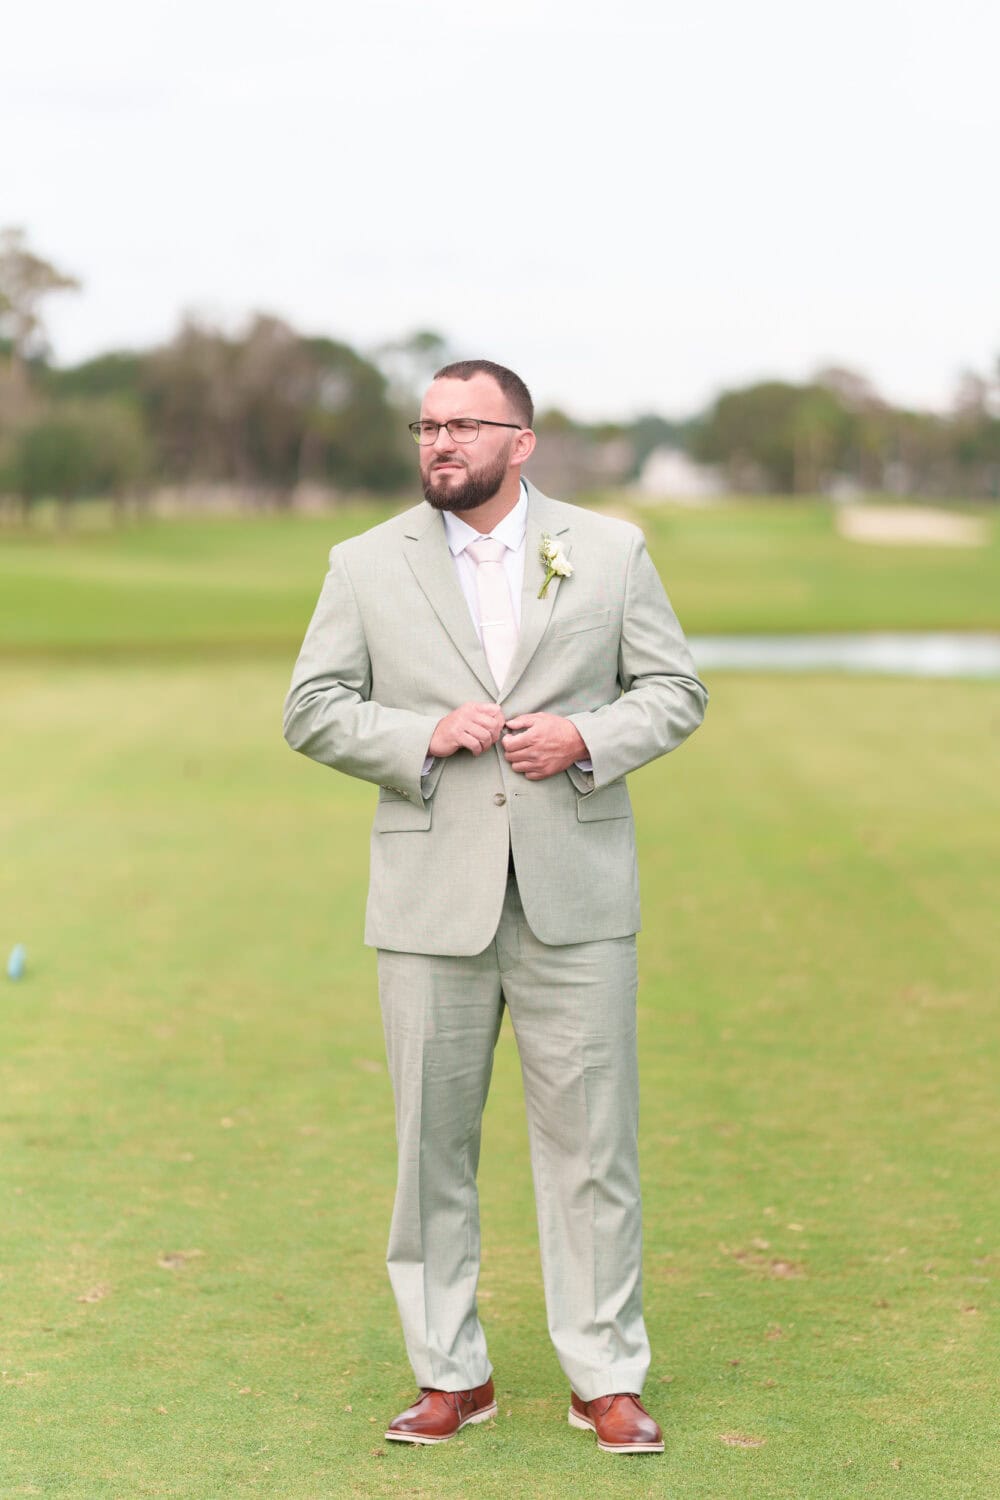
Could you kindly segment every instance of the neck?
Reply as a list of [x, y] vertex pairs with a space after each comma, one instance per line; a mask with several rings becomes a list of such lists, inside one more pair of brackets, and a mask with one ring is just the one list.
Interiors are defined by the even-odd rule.
[[460, 518], [482, 535], [489, 534], [514, 508], [521, 496], [521, 481], [519, 469], [512, 469], [495, 495], [477, 507], [459, 512]]

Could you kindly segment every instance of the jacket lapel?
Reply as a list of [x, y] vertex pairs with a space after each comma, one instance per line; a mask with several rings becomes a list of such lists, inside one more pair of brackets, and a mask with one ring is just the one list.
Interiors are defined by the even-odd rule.
[[528, 487], [528, 511], [520, 627], [518, 643], [503, 689], [503, 697], [507, 697], [520, 679], [536, 651], [548, 626], [562, 580], [558, 577], [552, 579], [543, 600], [538, 596], [544, 582], [545, 570], [541, 560], [540, 549], [543, 535], [558, 538], [563, 552], [568, 557], [571, 551], [570, 529], [561, 511], [529, 482]]
[[458, 580], [454, 560], [449, 549], [442, 516], [426, 504], [412, 512], [413, 519], [404, 535], [404, 552], [416, 579], [444, 628], [468, 665], [494, 700], [499, 695]]

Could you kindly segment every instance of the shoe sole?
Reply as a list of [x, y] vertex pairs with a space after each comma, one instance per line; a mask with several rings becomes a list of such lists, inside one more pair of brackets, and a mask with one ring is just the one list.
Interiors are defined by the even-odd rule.
[[597, 1437], [597, 1445], [602, 1451], [613, 1454], [648, 1453], [660, 1453], [664, 1451], [664, 1443], [609, 1444], [602, 1441], [597, 1434], [596, 1426], [591, 1420], [580, 1415], [574, 1408], [570, 1407], [568, 1414], [568, 1424], [575, 1428], [594, 1432]]
[[474, 1413], [465, 1418], [459, 1423], [454, 1432], [441, 1436], [433, 1436], [414, 1433], [395, 1432], [391, 1428], [385, 1432], [385, 1439], [423, 1445], [430, 1445], [448, 1441], [467, 1425], [479, 1423], [489, 1420], [497, 1415], [498, 1408], [495, 1400], [490, 1406]]

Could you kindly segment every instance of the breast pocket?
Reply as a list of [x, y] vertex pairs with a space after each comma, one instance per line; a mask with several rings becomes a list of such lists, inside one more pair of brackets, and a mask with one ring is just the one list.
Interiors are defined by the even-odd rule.
[[575, 615], [563, 618], [553, 623], [552, 632], [554, 638], [558, 638], [607, 627], [611, 620], [611, 610], [607, 608], [602, 610]]

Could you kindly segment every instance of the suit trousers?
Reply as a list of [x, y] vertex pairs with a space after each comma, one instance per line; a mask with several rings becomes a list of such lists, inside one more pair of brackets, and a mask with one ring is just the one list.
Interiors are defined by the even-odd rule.
[[504, 1006], [508, 1008], [519, 1052], [525, 1094], [548, 1326], [558, 1359], [573, 1389], [585, 1401], [613, 1391], [642, 1392], [650, 1351], [642, 1314], [642, 1233], [637, 1151], [636, 945], [634, 936], [565, 946], [542, 945], [526, 924], [514, 876], [510, 876], [498, 932], [483, 953], [470, 957], [425, 955], [378, 950], [379, 988], [396, 1112], [399, 1174], [386, 1260], [417, 1385], [455, 1391], [481, 1386], [492, 1373], [476, 1301], [480, 1256], [477, 1174], [483, 1113]]

